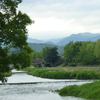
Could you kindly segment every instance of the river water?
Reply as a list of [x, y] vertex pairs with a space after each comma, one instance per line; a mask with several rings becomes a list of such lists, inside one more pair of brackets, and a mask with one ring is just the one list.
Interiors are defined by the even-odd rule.
[[[12, 76], [8, 78], [8, 82], [7, 83], [9, 84], [4, 85], [0, 85], [0, 100], [85, 100], [87, 99], [78, 98], [70, 96], [64, 97], [60, 96], [58, 93], [54, 92], [51, 92], [58, 89], [60, 89], [66, 86], [75, 84], [79, 85], [92, 82], [91, 80], [59, 80], [49, 79], [45, 79], [37, 77], [32, 76], [22, 72], [18, 72], [12, 75]], [[15, 69], [14, 71], [16, 72]]]

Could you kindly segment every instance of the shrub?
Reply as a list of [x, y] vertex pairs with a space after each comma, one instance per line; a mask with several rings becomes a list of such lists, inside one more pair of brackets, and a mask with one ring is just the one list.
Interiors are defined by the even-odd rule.
[[68, 66], [75, 67], [76, 67], [76, 63], [69, 63]]

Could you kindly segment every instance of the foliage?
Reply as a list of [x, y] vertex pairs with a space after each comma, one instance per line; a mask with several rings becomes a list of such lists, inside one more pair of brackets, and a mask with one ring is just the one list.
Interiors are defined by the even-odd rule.
[[95, 42], [89, 42], [91, 41], [87, 42], [83, 42], [81, 48], [80, 47], [79, 57], [81, 62], [85, 65], [94, 65], [96, 62], [96, 58], [94, 54]]
[[70, 72], [72, 71], [68, 72], [64, 71], [65, 70], [57, 69], [52, 69], [48, 68], [50, 69], [46, 68], [29, 68], [25, 70], [29, 71], [28, 72], [28, 74], [32, 74], [31, 75], [40, 77], [44, 78], [59, 79], [100, 79], [100, 73], [93, 71], [76, 71]]
[[77, 42], [73, 43], [73, 41], [69, 42], [64, 48], [64, 52], [65, 64], [71, 66], [73, 66], [74, 62], [76, 66], [79, 62], [80, 63], [83, 65], [99, 65], [100, 61], [100, 51], [99, 53], [100, 49], [100, 38], [99, 40], [95, 42], [87, 41], [81, 42]]
[[99, 100], [100, 98], [100, 81], [94, 81], [94, 82], [81, 85], [82, 86], [72, 85], [62, 88], [63, 89], [59, 90], [59, 94], [63, 96], [74, 96], [88, 99]]
[[42, 54], [43, 59], [47, 62], [51, 63], [53, 66], [55, 63], [59, 58], [57, 50], [57, 47], [47, 47], [47, 46], [43, 48], [41, 52]]
[[78, 58], [77, 56], [79, 51], [80, 46], [81, 48], [82, 42], [77, 42], [73, 43], [73, 41], [69, 42], [64, 48], [64, 54], [65, 62], [66, 64], [71, 63], [76, 63]]
[[98, 39], [96, 43], [94, 51], [94, 55], [96, 56], [97, 60], [97, 61], [100, 65], [100, 39]]
[[[31, 60], [30, 54], [32, 51], [30, 47], [28, 47], [28, 45], [26, 41], [27, 39], [27, 32], [28, 32], [26, 28], [26, 26], [32, 24], [33, 22], [29, 17], [27, 14], [20, 12], [22, 11], [17, 11], [18, 4], [22, 2], [22, 0], [0, 0], [0, 73], [3, 72], [1, 73], [9, 72], [9, 65], [11, 64], [18, 65], [18, 64], [22, 66], [23, 67], [29, 66], [29, 64]], [[15, 51], [13, 52], [10, 51], [10, 48], [15, 48]], [[15, 66], [13, 66], [16, 68], [19, 68]]]
[[35, 60], [39, 58], [42, 58], [41, 52], [37, 52], [35, 51], [31, 54], [31, 58]]
[[76, 67], [76, 63], [68, 63], [68, 66]]
[[60, 62], [58, 61], [60, 58], [57, 51], [57, 47], [49, 47], [45, 46], [40, 52], [33, 52], [31, 56], [33, 58], [31, 59], [36, 59], [40, 58], [47, 62], [49, 65], [55, 65], [57, 61]]
[[41, 43], [28, 43], [28, 47], [29, 45], [34, 51], [39, 52], [46, 46], [49, 47], [55, 47], [56, 46], [57, 48], [57, 52], [61, 53], [60, 52], [62, 51], [63, 47], [64, 46], [61, 46], [51, 44]]

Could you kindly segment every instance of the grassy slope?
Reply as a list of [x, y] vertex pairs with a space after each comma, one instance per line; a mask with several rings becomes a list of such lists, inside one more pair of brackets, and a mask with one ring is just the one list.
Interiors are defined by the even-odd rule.
[[69, 67], [54, 67], [52, 68], [29, 68], [25, 69], [28, 71], [28, 74], [32, 74], [31, 75], [40, 77], [44, 78], [59, 79], [100, 79], [100, 77], [99, 66], [97, 70], [95, 67], [90, 69], [91, 68], [88, 69], [87, 67], [87, 71], [85, 67], [83, 69], [80, 67], [71, 67], [73, 68]]
[[74, 96], [83, 98], [96, 100], [100, 100], [100, 81], [94, 81], [96, 82], [84, 84], [80, 86], [75, 85], [71, 85], [63, 88], [60, 90], [59, 89], [59, 94], [63, 96]]

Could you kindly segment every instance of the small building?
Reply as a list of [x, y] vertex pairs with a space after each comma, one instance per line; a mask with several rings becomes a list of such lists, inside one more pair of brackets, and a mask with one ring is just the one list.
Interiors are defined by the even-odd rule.
[[39, 59], [39, 58], [35, 60], [32, 60], [32, 65], [35, 65], [37, 67], [43, 67], [48, 64], [50, 63], [47, 62], [43, 60], [45, 59]]

